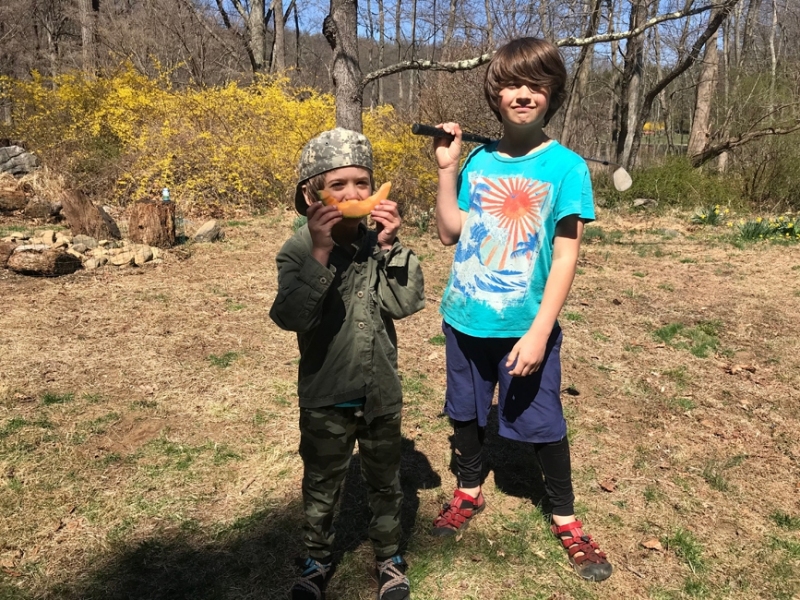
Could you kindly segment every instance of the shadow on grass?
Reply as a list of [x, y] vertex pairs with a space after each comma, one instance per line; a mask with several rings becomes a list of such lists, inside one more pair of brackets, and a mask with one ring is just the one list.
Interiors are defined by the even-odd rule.
[[[549, 513], [551, 509], [545, 489], [543, 476], [532, 444], [510, 440], [502, 437], [498, 433], [497, 407], [493, 406], [489, 414], [483, 446], [483, 481], [487, 477], [489, 472], [493, 472], [495, 485], [499, 490], [508, 495], [529, 500], [544, 513]], [[454, 476], [456, 472], [455, 462], [451, 460], [450, 469]]]
[[[305, 555], [301, 540], [302, 506], [299, 490], [291, 490], [292, 500], [282, 505], [270, 505], [239, 520], [221, 532], [166, 530], [136, 544], [113, 544], [106, 555], [97, 557], [95, 570], [51, 589], [42, 597], [63, 600], [182, 600], [285, 599], [296, 574], [293, 558]], [[336, 521], [335, 559], [340, 561], [346, 553], [354, 551], [368, 538], [369, 512], [366, 489], [360, 473], [360, 460], [355, 453], [347, 475]], [[406, 545], [419, 508], [418, 490], [439, 485], [439, 478], [431, 468], [426, 456], [415, 449], [413, 441], [404, 438], [401, 462], [401, 482], [405, 497], [401, 515]], [[0, 587], [0, 598], [24, 598], [24, 595], [6, 596], [13, 588]]]

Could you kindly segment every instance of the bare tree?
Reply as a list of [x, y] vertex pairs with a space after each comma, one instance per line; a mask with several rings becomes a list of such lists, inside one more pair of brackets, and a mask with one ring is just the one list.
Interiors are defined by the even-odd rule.
[[718, 51], [718, 35], [715, 31], [705, 45], [703, 62], [698, 83], [696, 87], [696, 97], [695, 108], [688, 143], [687, 154], [691, 157], [701, 153], [711, 141], [711, 107], [716, 94], [718, 79], [719, 56]]

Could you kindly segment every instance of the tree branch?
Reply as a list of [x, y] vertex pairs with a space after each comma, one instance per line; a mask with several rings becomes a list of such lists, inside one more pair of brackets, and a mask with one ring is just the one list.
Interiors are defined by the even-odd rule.
[[[426, 60], [412, 60], [399, 62], [371, 72], [364, 77], [361, 83], [362, 89], [371, 82], [384, 77], [407, 70], [436, 71], [456, 72], [474, 69], [488, 63], [494, 55], [494, 51], [473, 58], [451, 62], [442, 62]], [[577, 47], [631, 38], [639, 35], [646, 30], [664, 22], [675, 20], [705, 12], [714, 9], [717, 5], [711, 4], [691, 9], [662, 14], [648, 20], [640, 26], [630, 30], [596, 35], [582, 38], [573, 36], [561, 39], [555, 42], [556, 47]]]
[[221, 0], [216, 0], [217, 7], [223, 20], [223, 22], [227, 29], [232, 29], [231, 23], [226, 11], [225, 10]]
[[692, 166], [697, 167], [702, 165], [723, 153], [745, 144], [756, 139], [772, 135], [786, 135], [800, 130], [800, 120], [795, 125], [785, 128], [780, 128], [770, 127], [765, 129], [748, 132], [739, 136], [732, 137], [724, 141], [706, 148], [701, 152], [690, 157]]

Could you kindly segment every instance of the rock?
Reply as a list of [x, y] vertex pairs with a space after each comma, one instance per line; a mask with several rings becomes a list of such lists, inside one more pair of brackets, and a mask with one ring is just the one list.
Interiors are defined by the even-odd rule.
[[85, 254], [86, 253], [88, 249], [85, 245], [81, 243], [77, 243], [72, 245], [71, 249], [76, 252], [81, 254]]
[[82, 262], [79, 258], [61, 250], [41, 249], [30, 249], [25, 251], [15, 252], [8, 259], [7, 267], [16, 272], [27, 275], [54, 276], [70, 274], [81, 268]]
[[37, 197], [32, 197], [27, 203], [23, 211], [26, 217], [33, 219], [49, 219], [57, 214], [58, 212], [49, 202], [42, 200]]
[[28, 199], [26, 195], [23, 191], [18, 189], [0, 188], [0, 212], [12, 212], [24, 209], [28, 203]]
[[150, 247], [146, 246], [141, 248], [135, 252], [134, 261], [135, 266], [141, 266], [153, 259], [153, 254]]
[[96, 239], [90, 236], [84, 235], [75, 235], [72, 239], [73, 245], [81, 244], [88, 249], [92, 249], [97, 247], [98, 243]]
[[20, 252], [24, 252], [33, 251], [40, 252], [45, 251], [50, 249], [50, 246], [43, 244], [25, 244], [17, 246], [14, 250], [15, 253]]
[[55, 244], [56, 237], [55, 232], [51, 230], [46, 230], [41, 232], [39, 236], [43, 243], [51, 245]]
[[34, 155], [26, 151], [20, 146], [13, 145], [0, 148], [0, 172], [7, 172], [16, 176], [20, 176], [31, 172], [39, 167], [39, 159]]
[[109, 259], [109, 263], [115, 266], [123, 266], [131, 264], [134, 261], [136, 252], [131, 251], [127, 251], [111, 256]]
[[0, 241], [9, 242], [20, 242], [29, 240], [31, 238], [27, 234], [19, 233], [14, 233], [5, 237]]
[[70, 249], [67, 249], [67, 253], [81, 260], [85, 259], [84, 258], [83, 254], [80, 253], [76, 251], [72, 248], [68, 248]]
[[94, 270], [96, 269], [100, 266], [99, 261], [97, 258], [88, 258], [83, 264], [84, 269], [89, 270]]
[[70, 243], [66, 238], [61, 237], [57, 237], [52, 247], [55, 248], [68, 247]]
[[633, 200], [633, 207], [654, 207], [658, 205], [658, 201], [654, 199], [648, 198], [638, 198]]
[[193, 238], [195, 242], [211, 242], [224, 239], [224, 233], [216, 220], [210, 220], [205, 223], [198, 229]]

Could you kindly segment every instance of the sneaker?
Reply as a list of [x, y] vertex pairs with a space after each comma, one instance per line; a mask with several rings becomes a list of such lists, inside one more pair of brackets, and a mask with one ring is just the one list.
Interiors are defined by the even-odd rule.
[[324, 600], [324, 591], [330, 575], [331, 567], [331, 563], [325, 564], [310, 558], [303, 559], [298, 560], [298, 567], [302, 569], [302, 573], [291, 589], [291, 600]]
[[607, 579], [612, 573], [613, 567], [608, 561], [605, 553], [599, 550], [599, 545], [591, 537], [583, 532], [581, 522], [577, 520], [561, 526], [553, 524], [550, 531], [561, 541], [568, 554], [570, 563], [581, 578], [597, 582]]
[[376, 565], [378, 576], [378, 600], [406, 600], [410, 599], [410, 587], [408, 579], [405, 573], [408, 565], [400, 555], [396, 555], [388, 559], [377, 561]]
[[472, 517], [482, 511], [486, 505], [482, 492], [476, 498], [456, 489], [453, 500], [444, 506], [433, 524], [432, 535], [440, 537], [446, 537], [455, 535], [460, 536], [467, 527]]

